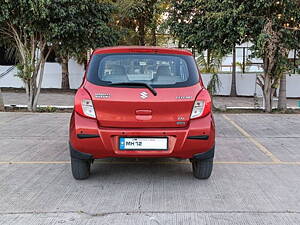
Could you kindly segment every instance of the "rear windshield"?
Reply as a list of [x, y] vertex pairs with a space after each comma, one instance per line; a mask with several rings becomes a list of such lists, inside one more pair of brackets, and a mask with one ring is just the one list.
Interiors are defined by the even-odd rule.
[[126, 82], [141, 82], [146, 83], [154, 87], [181, 87], [194, 85], [199, 81], [199, 77], [196, 65], [192, 56], [175, 55], [143, 54], [138, 54], [99, 54], [93, 56], [89, 65], [87, 76], [88, 81], [101, 86], [107, 86], [113, 83]]

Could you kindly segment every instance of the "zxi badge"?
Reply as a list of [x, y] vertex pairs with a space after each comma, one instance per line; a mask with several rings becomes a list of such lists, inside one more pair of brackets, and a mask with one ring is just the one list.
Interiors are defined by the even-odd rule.
[[144, 99], [148, 98], [148, 93], [146, 92], [141, 92], [140, 95], [141, 98]]

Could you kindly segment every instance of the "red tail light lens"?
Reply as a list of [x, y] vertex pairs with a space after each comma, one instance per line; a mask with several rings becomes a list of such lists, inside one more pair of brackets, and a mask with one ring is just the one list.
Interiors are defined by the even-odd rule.
[[76, 93], [75, 98], [75, 106], [74, 108], [76, 112], [83, 116], [90, 118], [96, 118], [95, 110], [94, 109], [92, 100], [90, 96], [87, 91], [83, 88], [79, 88]]
[[193, 119], [207, 116], [211, 111], [211, 98], [209, 92], [205, 89], [203, 89], [199, 94], [197, 97], [193, 107], [192, 112], [190, 118]]

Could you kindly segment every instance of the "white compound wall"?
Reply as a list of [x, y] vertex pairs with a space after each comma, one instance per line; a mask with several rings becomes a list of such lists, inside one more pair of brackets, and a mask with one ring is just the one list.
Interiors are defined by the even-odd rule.
[[[262, 96], [262, 92], [260, 87], [255, 84], [256, 77], [256, 73], [249, 73], [243, 74], [239, 73], [236, 75], [237, 85], [237, 91], [238, 95], [245, 96], [253, 96], [256, 91], [258, 96]], [[44, 78], [43, 79], [42, 88], [61, 88], [61, 68], [60, 64], [56, 63], [46, 63], [45, 70]], [[77, 89], [81, 84], [84, 72], [84, 68], [73, 60], [70, 60], [69, 64], [70, 80], [70, 85], [71, 89]], [[287, 76], [287, 97], [300, 97], [300, 75], [296, 74], [295, 75]], [[23, 83], [19, 78], [15, 76], [16, 72], [16, 68], [2, 78], [0, 78], [0, 87], [9, 87], [20, 88], [25, 87]], [[221, 82], [221, 86], [216, 95], [223, 95], [225, 96], [230, 94], [231, 82], [231, 74], [227, 73], [219, 74], [219, 78]], [[210, 74], [202, 74], [202, 78], [205, 85], [207, 85], [212, 75]], [[0, 74], [5, 71], [10, 67], [8, 66], [0, 66]]]

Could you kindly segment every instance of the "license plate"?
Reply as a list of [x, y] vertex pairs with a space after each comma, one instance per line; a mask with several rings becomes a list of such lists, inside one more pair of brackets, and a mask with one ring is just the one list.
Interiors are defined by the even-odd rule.
[[119, 142], [119, 149], [122, 150], [167, 150], [168, 148], [168, 139], [167, 137], [157, 138], [134, 138], [120, 137]]

